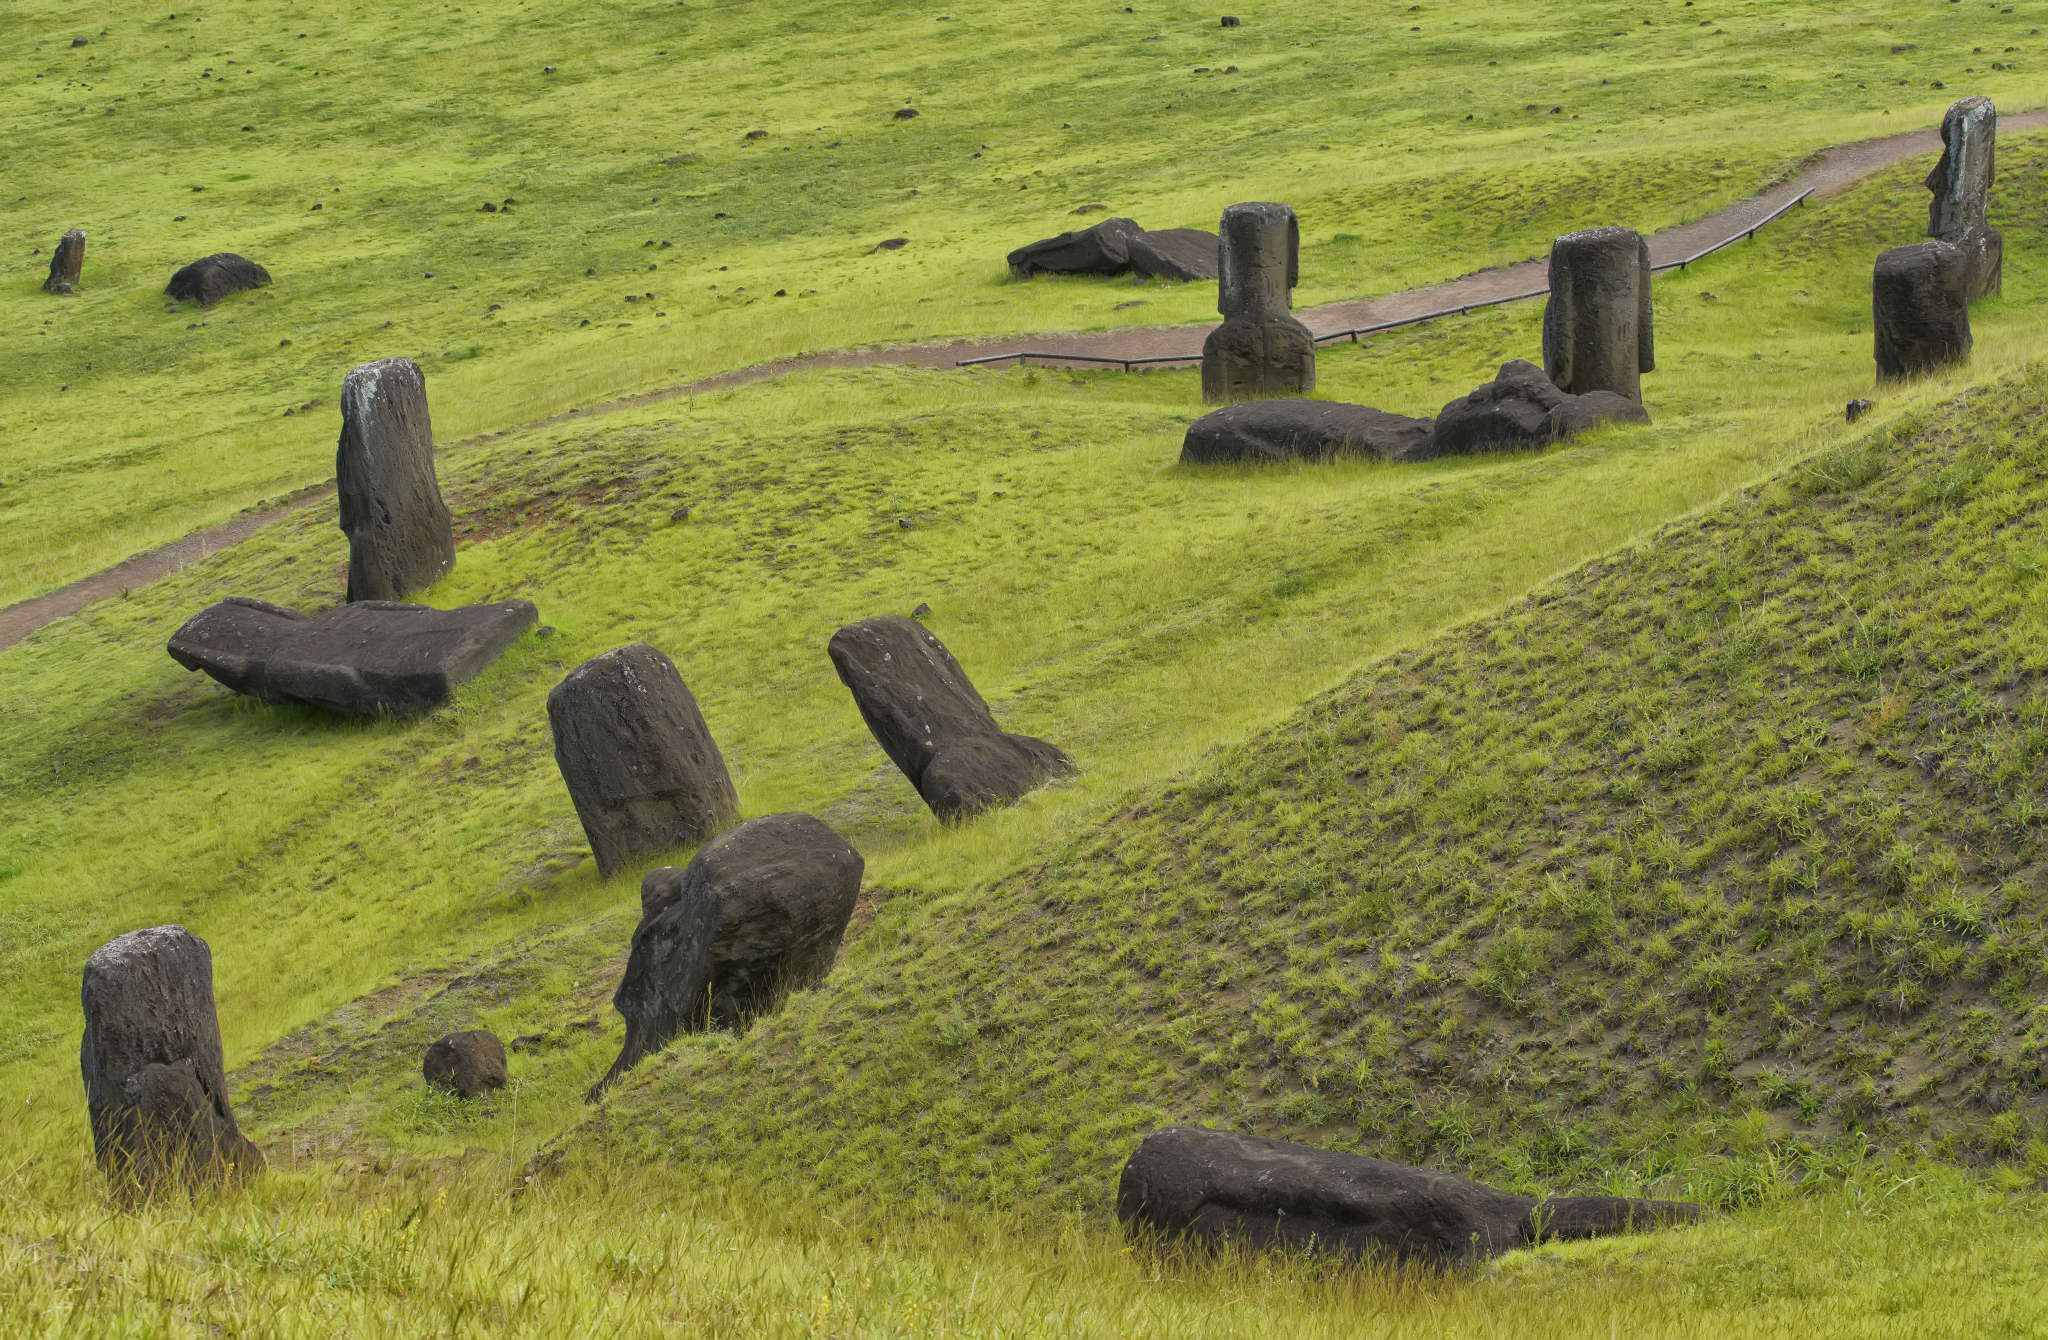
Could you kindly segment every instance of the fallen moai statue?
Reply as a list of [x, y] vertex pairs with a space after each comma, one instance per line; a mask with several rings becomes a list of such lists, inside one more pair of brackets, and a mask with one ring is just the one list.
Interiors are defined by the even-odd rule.
[[178, 301], [195, 299], [209, 309], [233, 293], [251, 290], [269, 284], [272, 278], [263, 266], [232, 253], [218, 253], [200, 259], [178, 270], [167, 285], [166, 294]]
[[593, 1102], [619, 1077], [681, 1033], [737, 1027], [773, 1008], [786, 992], [814, 985], [829, 973], [857, 899], [864, 870], [864, 858], [831, 828], [806, 813], [785, 813], [747, 821], [708, 842], [686, 868], [664, 867], [647, 874], [641, 885], [642, 917], [633, 934], [629, 960], [613, 1003], [628, 1025], [620, 1057], [588, 1095]]
[[1291, 206], [1270, 202], [1244, 202], [1226, 207], [1220, 223], [1220, 272], [1218, 309], [1225, 318], [1203, 341], [1202, 382], [1204, 403], [1223, 404], [1261, 398], [1299, 396], [1314, 390], [1316, 351], [1313, 333], [1291, 314], [1291, 292], [1298, 284], [1299, 222]]
[[228, 1099], [208, 945], [178, 924], [133, 931], [101, 945], [84, 965], [81, 997], [85, 1019], [81, 1063], [97, 1163], [124, 1196], [147, 1195], [172, 1184], [193, 1189], [251, 1176], [265, 1168], [263, 1154], [239, 1130]]
[[82, 268], [86, 245], [86, 234], [80, 229], [71, 229], [65, 233], [53, 253], [48, 275], [42, 288], [47, 293], [64, 295], [73, 294], [82, 276]]
[[410, 716], [434, 710], [450, 702], [455, 687], [483, 670], [538, 620], [534, 604], [521, 600], [440, 610], [418, 605], [373, 601], [345, 605], [316, 616], [250, 598], [231, 597], [194, 615], [168, 640], [168, 654], [189, 670], [201, 670], [233, 691], [275, 703], [308, 705], [346, 716]]
[[450, 514], [437, 487], [431, 424], [422, 371], [411, 359], [391, 358], [357, 366], [346, 375], [341, 397], [343, 423], [336, 454], [338, 521], [350, 544], [347, 599], [394, 601], [434, 584], [454, 567], [456, 555]]
[[1641, 402], [1640, 375], [1654, 370], [1654, 353], [1650, 259], [1647, 241], [1631, 228], [1605, 227], [1566, 234], [1555, 239], [1548, 263], [1549, 292], [1543, 316], [1542, 341], [1545, 374], [1558, 389], [1576, 396], [1604, 390]]
[[840, 628], [831, 638], [827, 652], [874, 738], [941, 820], [962, 819], [1016, 800], [1052, 779], [1075, 771], [1071, 758], [1044, 740], [1003, 732], [959, 664], [937, 637], [913, 620], [899, 616], [879, 616]]
[[1134, 219], [1113, 216], [1085, 229], [1078, 229], [1022, 246], [1008, 254], [1007, 262], [1014, 277], [1025, 280], [1038, 273], [1113, 275], [1134, 271], [1144, 276], [1182, 281], [1212, 280], [1218, 277], [1218, 236], [1196, 229], [1143, 230]]
[[1373, 1255], [1437, 1266], [1469, 1264], [1540, 1241], [1580, 1239], [1698, 1221], [1704, 1212], [1696, 1204], [1596, 1196], [1535, 1198], [1513, 1195], [1463, 1178], [1372, 1158], [1200, 1127], [1174, 1126], [1149, 1133], [1122, 1170], [1115, 1211], [1129, 1234], [1167, 1240], [1187, 1238], [1203, 1246], [1290, 1251], [1355, 1258]]
[[634, 643], [583, 662], [550, 692], [547, 704], [557, 763], [602, 875], [608, 879], [646, 857], [707, 840], [733, 821], [739, 804], [727, 767], [692, 694], [670, 658], [646, 643]]
[[1220, 243], [1217, 235], [1198, 229], [1184, 228], [1141, 232], [1128, 240], [1127, 247], [1131, 270], [1142, 276], [1182, 282], [1217, 280], [1220, 270]]
[[1990, 97], [1974, 96], [1958, 100], [1948, 109], [1941, 127], [1944, 152], [1924, 184], [1931, 193], [1929, 236], [1955, 245], [1965, 253], [1963, 289], [1965, 303], [2000, 292], [2002, 285], [2002, 233], [1988, 222], [1989, 189], [1995, 175], [1996, 109]]
[[448, 1034], [432, 1043], [425, 1052], [422, 1065], [423, 1077], [428, 1085], [467, 1099], [475, 1099], [488, 1090], [505, 1088], [507, 1081], [507, 1062], [503, 1045], [493, 1032], [479, 1029]]
[[1973, 264], [1971, 253], [1947, 241], [1930, 241], [1886, 250], [1874, 262], [1872, 288], [1874, 354], [1879, 381], [1904, 379], [1967, 362], [1974, 344], [1969, 319], [1967, 291]]
[[1496, 379], [1445, 405], [1436, 417], [1431, 454], [1439, 456], [1540, 447], [1608, 422], [1648, 424], [1650, 419], [1639, 401], [1604, 389], [1576, 395], [1563, 390], [1540, 368], [1525, 360], [1511, 360], [1500, 367]]

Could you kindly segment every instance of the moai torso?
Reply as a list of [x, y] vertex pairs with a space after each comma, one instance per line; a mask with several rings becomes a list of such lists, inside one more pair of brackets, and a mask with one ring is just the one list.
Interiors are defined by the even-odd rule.
[[1282, 203], [1252, 202], [1232, 205], [1223, 212], [1220, 230], [1219, 310], [1226, 319], [1205, 340], [1203, 359], [1203, 397], [1207, 403], [1229, 403], [1257, 398], [1299, 396], [1314, 388], [1315, 343], [1311, 332], [1291, 314], [1291, 292], [1298, 278], [1299, 227], [1292, 208]]
[[1654, 369], [1648, 244], [1631, 228], [1607, 227], [1567, 234], [1555, 240], [1549, 262], [1550, 292], [1543, 315], [1544, 372], [1560, 389], [1576, 396], [1603, 389], [1641, 402], [1640, 374]]

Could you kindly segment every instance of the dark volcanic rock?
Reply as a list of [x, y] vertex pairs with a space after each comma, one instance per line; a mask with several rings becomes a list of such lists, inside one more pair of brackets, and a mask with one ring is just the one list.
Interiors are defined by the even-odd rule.
[[1572, 395], [1604, 390], [1641, 402], [1640, 375], [1654, 370], [1650, 261], [1647, 241], [1632, 229], [1609, 227], [1576, 232], [1556, 238], [1549, 259], [1549, 291], [1543, 319], [1544, 372], [1555, 386]]
[[828, 654], [874, 737], [940, 819], [951, 821], [1015, 800], [1053, 778], [1073, 772], [1074, 764], [1061, 750], [1042, 740], [1003, 732], [960, 666], [935, 635], [908, 618], [882, 615], [843, 627], [830, 640]]
[[487, 1090], [504, 1088], [507, 1082], [507, 1066], [504, 1048], [495, 1034], [488, 1030], [471, 1030], [446, 1035], [429, 1046], [423, 1058], [423, 1077], [430, 1086], [448, 1091], [466, 1099], [474, 1099]]
[[1940, 130], [1945, 150], [1924, 184], [1932, 194], [1928, 235], [1961, 247], [1967, 256], [1963, 298], [1968, 302], [1999, 292], [2002, 285], [2002, 235], [1988, 220], [1989, 189], [1995, 177], [1996, 111], [1991, 98], [1977, 96], [1960, 99], [1948, 109]]
[[548, 710], [558, 765], [601, 872], [608, 879], [643, 858], [704, 841], [733, 821], [739, 805], [726, 765], [692, 695], [670, 658], [646, 643], [635, 643], [583, 662], [549, 693]]
[[1871, 400], [1864, 398], [1854, 398], [1847, 402], [1845, 409], [1845, 421], [1853, 424], [1874, 408], [1874, 404]]
[[1187, 1238], [1203, 1245], [1306, 1252], [1352, 1257], [1379, 1255], [1440, 1266], [1471, 1263], [1544, 1238], [1586, 1237], [1699, 1219], [1699, 1206], [1675, 1202], [1625, 1201], [1601, 1197], [1534, 1200], [1446, 1174], [1352, 1154], [1196, 1127], [1175, 1126], [1147, 1135], [1121, 1173], [1116, 1210], [1129, 1233], [1167, 1239]]
[[1305, 400], [1267, 400], [1234, 405], [1212, 412], [1189, 426], [1180, 459], [1184, 465], [1272, 461], [1319, 462], [1352, 455], [1390, 461], [1422, 460], [1434, 455], [1431, 420], [1407, 417], [1357, 405]]
[[451, 517], [438, 489], [430, 419], [422, 372], [411, 359], [392, 358], [357, 366], [346, 375], [341, 397], [343, 421], [336, 458], [340, 526], [350, 541], [347, 599], [394, 601], [433, 584], [454, 567], [455, 553]]
[[98, 1164], [124, 1193], [146, 1193], [173, 1182], [191, 1187], [262, 1171], [263, 1154], [240, 1133], [229, 1105], [207, 944], [177, 924], [133, 931], [101, 946], [87, 961], [81, 982], [85, 1028], [81, 1046], [81, 1066]]
[[43, 286], [45, 292], [56, 294], [72, 294], [81, 278], [86, 245], [86, 236], [82, 229], [71, 229], [64, 234], [53, 254], [46, 280]]
[[592, 1099], [646, 1056], [662, 1049], [676, 1034], [712, 1026], [736, 1028], [774, 1006], [786, 992], [817, 984], [831, 967], [858, 896], [864, 859], [832, 829], [807, 814], [786, 813], [748, 821], [711, 840], [685, 868], [663, 867], [648, 874], [642, 882], [642, 917], [633, 935], [629, 961], [613, 1003], [627, 1023], [627, 1038], [618, 1060], [590, 1093]]
[[271, 283], [271, 277], [264, 267], [233, 253], [217, 253], [191, 263], [175, 273], [165, 291], [174, 300], [196, 299], [208, 309], [234, 293], [250, 290]]
[[1568, 395], [1551, 382], [1539, 368], [1523, 359], [1503, 364], [1495, 380], [1444, 406], [1436, 421], [1433, 437], [1434, 454], [1447, 455], [1534, 448], [1609, 421], [1648, 423], [1650, 418], [1639, 403], [1610, 392], [1598, 391], [1581, 396]]
[[1219, 236], [1197, 229], [1171, 229], [1141, 232], [1129, 239], [1127, 246], [1130, 266], [1138, 275], [1185, 282], [1217, 279], [1219, 274]]
[[1218, 309], [1225, 318], [1204, 340], [1202, 370], [1204, 403], [1225, 404], [1261, 398], [1301, 396], [1314, 389], [1316, 352], [1313, 334], [1291, 314], [1291, 291], [1298, 284], [1299, 222], [1291, 206], [1270, 202], [1244, 202], [1226, 207], [1220, 225]]
[[1138, 224], [1130, 218], [1112, 217], [1085, 229], [1075, 230], [1021, 247], [1008, 254], [1007, 261], [1014, 278], [1026, 279], [1039, 272], [1067, 274], [1118, 274], [1129, 268], [1128, 241], [1142, 232]]
[[450, 701], [454, 687], [481, 672], [538, 619], [531, 602], [514, 601], [444, 610], [387, 602], [357, 602], [314, 616], [249, 598], [231, 597], [194, 615], [169, 639], [168, 653], [188, 670], [202, 670], [233, 691], [277, 703], [297, 703], [348, 716], [407, 716], [434, 710]]
[[1947, 241], [1931, 241], [1886, 250], [1875, 261], [1872, 285], [1874, 352], [1879, 380], [1906, 378], [1968, 361], [1972, 346], [1967, 295], [1972, 259], [1967, 251]]

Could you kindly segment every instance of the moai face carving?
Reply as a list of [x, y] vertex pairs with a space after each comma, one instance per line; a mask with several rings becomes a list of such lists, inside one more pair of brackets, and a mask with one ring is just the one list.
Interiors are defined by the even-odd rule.
[[1991, 98], [1975, 96], [1958, 100], [1949, 109], [1940, 128], [1945, 151], [1924, 184], [1931, 191], [1929, 236], [1949, 239], [1971, 227], [1988, 224], [1988, 190], [1993, 177], [1996, 133], [1996, 110]]
[[1288, 205], [1265, 202], [1250, 202], [1231, 205], [1223, 213], [1220, 229], [1220, 258], [1219, 311], [1226, 317], [1247, 317], [1256, 321], [1285, 315], [1291, 310], [1291, 292], [1298, 282], [1299, 222], [1293, 210]]

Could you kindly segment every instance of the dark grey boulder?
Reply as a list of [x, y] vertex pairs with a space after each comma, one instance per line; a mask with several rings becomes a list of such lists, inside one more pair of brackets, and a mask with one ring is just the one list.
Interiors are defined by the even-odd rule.
[[1649, 424], [1651, 419], [1640, 403], [1610, 391], [1597, 390], [1576, 396], [1570, 396], [1548, 412], [1548, 429], [1553, 440], [1561, 440], [1609, 423]]
[[547, 703], [557, 762], [603, 877], [610, 878], [646, 857], [703, 842], [733, 822], [739, 803], [727, 767], [692, 694], [669, 657], [645, 643], [634, 643], [583, 662], [550, 692]]
[[174, 300], [196, 299], [202, 306], [210, 308], [234, 293], [251, 290], [269, 284], [272, 278], [263, 266], [232, 253], [219, 253], [202, 258], [175, 272], [165, 291]]
[[1874, 354], [1879, 380], [1893, 380], [1920, 375], [1969, 361], [1973, 340], [1969, 321], [1967, 292], [1972, 261], [1966, 250], [1946, 241], [1930, 241], [1886, 250], [1875, 261], [1872, 285]]
[[2002, 286], [2002, 233], [1990, 225], [1988, 214], [1990, 186], [1995, 178], [1996, 110], [1991, 98], [1976, 96], [1959, 99], [1947, 110], [1940, 130], [1945, 151], [1924, 183], [1931, 194], [1928, 236], [1957, 245], [1965, 254], [1964, 301], [1970, 302], [1999, 292]]
[[1003, 732], [959, 664], [934, 634], [908, 618], [882, 615], [843, 627], [831, 637], [827, 652], [875, 739], [941, 820], [962, 819], [1015, 800], [1052, 779], [1075, 771], [1073, 763], [1061, 750], [1042, 740]]
[[272, 702], [313, 706], [344, 716], [409, 716], [434, 710], [450, 702], [455, 687], [483, 670], [538, 620], [532, 602], [513, 601], [443, 610], [389, 602], [357, 602], [314, 616], [253, 599], [232, 596], [192, 617], [169, 639], [168, 653], [189, 670], [201, 670], [233, 691]]
[[1398, 415], [1363, 406], [1308, 400], [1266, 400], [1234, 405], [1211, 412], [1188, 426], [1180, 459], [1183, 465], [1286, 461], [1319, 462], [1345, 457], [1361, 457], [1395, 462], [1426, 459], [1433, 455], [1431, 420]]
[[469, 1030], [446, 1035], [429, 1046], [423, 1058], [422, 1071], [426, 1084], [466, 1099], [475, 1099], [486, 1091], [504, 1088], [508, 1079], [505, 1049], [499, 1039], [490, 1030]]
[[433, 441], [423, 373], [411, 359], [391, 358], [357, 366], [346, 375], [341, 397], [343, 423], [336, 454], [339, 525], [350, 541], [347, 599], [395, 601], [434, 584], [455, 566], [455, 548], [450, 514], [440, 494], [434, 464]]
[[1025, 280], [1038, 273], [1114, 275], [1130, 267], [1128, 240], [1143, 231], [1131, 218], [1112, 217], [1085, 229], [1075, 230], [1029, 244], [1009, 253], [1007, 261], [1013, 277]]
[[1561, 390], [1539, 368], [1525, 360], [1513, 360], [1501, 366], [1496, 379], [1445, 405], [1436, 420], [1431, 444], [1436, 455], [1455, 455], [1508, 450], [1532, 449], [1610, 421], [1648, 424], [1650, 418], [1640, 404], [1616, 393], [1597, 391], [1576, 397]]
[[80, 228], [66, 231], [53, 253], [48, 274], [43, 286], [44, 292], [63, 295], [72, 294], [81, 280], [86, 244], [86, 234]]
[[1200, 229], [1170, 229], [1141, 232], [1129, 239], [1127, 245], [1130, 268], [1139, 275], [1181, 282], [1216, 280], [1219, 275], [1219, 237]]
[[266, 1165], [261, 1152], [240, 1133], [229, 1103], [208, 945], [181, 926], [167, 925], [130, 932], [100, 946], [84, 965], [81, 996], [85, 1025], [80, 1056], [97, 1163], [124, 1195], [147, 1194], [174, 1184], [193, 1189], [253, 1175]]
[[1437, 1266], [1469, 1264], [1543, 1239], [1580, 1238], [1696, 1221], [1703, 1212], [1692, 1204], [1597, 1197], [1536, 1200], [1449, 1175], [1373, 1158], [1199, 1127], [1175, 1126], [1148, 1134], [1121, 1172], [1116, 1214], [1132, 1235], [1167, 1240], [1188, 1239], [1202, 1246], [1294, 1251], [1345, 1257], [1377, 1256]]
[[1631, 228], [1605, 227], [1571, 233], [1555, 239], [1548, 263], [1549, 289], [1542, 326], [1543, 370], [1555, 386], [1572, 395], [1604, 390], [1641, 402], [1640, 376], [1655, 369], [1648, 242]]
[[712, 1027], [737, 1028], [773, 1008], [788, 991], [815, 985], [829, 973], [856, 902], [864, 869], [864, 859], [831, 828], [807, 814], [787, 813], [750, 820], [707, 842], [686, 868], [664, 867], [647, 874], [641, 888], [642, 913], [614, 1004], [628, 1025], [620, 1057], [589, 1095], [593, 1100], [621, 1075], [681, 1033]]

